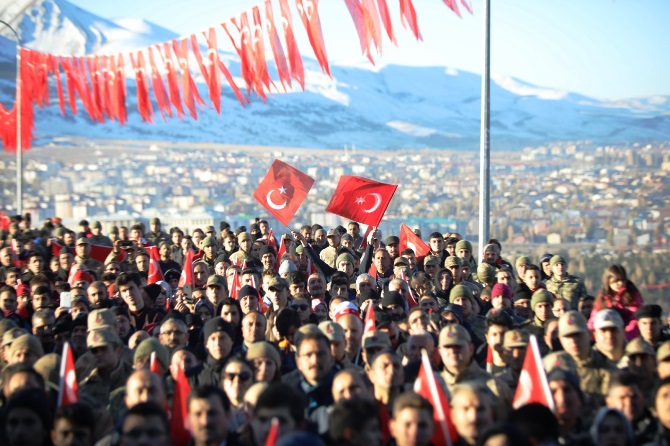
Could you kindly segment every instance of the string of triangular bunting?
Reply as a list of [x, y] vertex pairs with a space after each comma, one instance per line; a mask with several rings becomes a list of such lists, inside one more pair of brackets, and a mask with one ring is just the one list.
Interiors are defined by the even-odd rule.
[[[187, 115], [198, 120], [198, 110], [208, 105], [198, 91], [192, 74], [191, 55], [207, 85], [207, 95], [213, 108], [220, 113], [223, 78], [242, 106], [249, 104], [252, 96], [258, 96], [265, 102], [272, 89], [278, 90], [276, 82], [285, 90], [292, 88], [295, 81], [304, 92], [305, 79], [302, 57], [296, 42], [289, 0], [275, 0], [279, 6], [280, 28], [276, 24], [272, 0], [266, 0], [247, 11], [220, 24], [239, 56], [243, 85], [239, 87], [219, 54], [216, 26], [212, 26], [203, 32], [126, 53], [69, 56], [49, 54], [20, 47], [20, 83], [17, 87], [17, 99], [11, 110], [0, 104], [0, 139], [6, 151], [15, 151], [17, 146], [16, 102], [21, 93], [21, 143], [23, 151], [31, 147], [34, 129], [34, 106], [44, 107], [50, 105], [50, 80], [54, 84], [61, 113], [79, 114], [79, 103], [91, 120], [98, 122], [117, 121], [123, 126], [128, 120], [126, 76], [131, 70], [136, 85], [137, 109], [142, 121], [153, 124], [156, 113], [164, 120], [175, 117], [182, 119]], [[345, 0], [359, 37], [362, 53], [374, 64], [373, 50], [381, 56], [384, 31], [391, 42], [398, 45], [387, 0]], [[331, 75], [317, 0], [293, 0], [301, 22], [306, 32], [314, 55], [324, 73]], [[422, 39], [413, 0], [398, 0], [401, 22], [418, 40]], [[266, 53], [266, 41], [271, 51], [279, 78], [275, 82], [270, 78]], [[450, 9], [460, 16], [457, 0], [442, 0]], [[472, 14], [472, 8], [468, 0], [460, 0], [461, 5]], [[207, 53], [202, 55], [199, 36], [206, 43]]]

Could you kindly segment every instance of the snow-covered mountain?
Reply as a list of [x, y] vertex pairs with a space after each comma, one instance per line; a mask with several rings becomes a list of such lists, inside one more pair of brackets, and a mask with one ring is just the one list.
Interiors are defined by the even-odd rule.
[[[128, 97], [129, 121], [124, 128], [116, 123], [95, 124], [83, 116], [61, 115], [53, 100], [51, 107], [36, 111], [36, 135], [41, 142], [65, 135], [120, 138], [219, 142], [232, 144], [332, 148], [350, 145], [367, 148], [458, 148], [477, 147], [479, 138], [480, 76], [444, 67], [412, 67], [392, 65], [374, 70], [332, 65], [332, 79], [322, 73], [314, 61], [306, 60], [306, 92], [275, 93], [266, 104], [254, 97], [250, 106], [242, 108], [230, 90], [223, 91], [221, 116], [211, 109], [201, 110], [199, 121], [171, 119], [164, 123], [158, 114], [155, 125], [142, 124], [136, 111], [134, 88], [129, 80]], [[647, 142], [670, 139], [670, 97], [660, 96], [613, 102], [602, 101], [576, 94], [539, 87], [506, 76], [494, 76], [491, 90], [491, 147], [506, 149], [563, 140], [589, 140], [602, 143]], [[23, 44], [31, 48], [61, 54], [81, 54], [113, 52], [138, 48], [178, 37], [173, 32], [139, 19], [109, 20], [98, 17], [63, 0], [15, 0], [0, 6], [0, 17], [19, 30]], [[0, 101], [10, 105], [13, 95], [13, 58], [15, 54], [12, 41], [0, 38]], [[223, 54], [233, 75], [239, 76], [239, 63], [232, 54]], [[206, 96], [203, 84], [200, 94]]]

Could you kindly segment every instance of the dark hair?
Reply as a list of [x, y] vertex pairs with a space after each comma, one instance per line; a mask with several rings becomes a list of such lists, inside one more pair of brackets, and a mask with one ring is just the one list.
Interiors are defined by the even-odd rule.
[[208, 399], [213, 396], [217, 397], [220, 401], [226, 413], [230, 411], [230, 401], [226, 394], [220, 387], [209, 385], [199, 386], [192, 389], [188, 396], [187, 403], [187, 407], [190, 407], [191, 402], [196, 399]]
[[632, 304], [634, 299], [634, 295], [639, 293], [635, 285], [628, 279], [626, 270], [621, 264], [614, 264], [605, 269], [602, 280], [602, 289], [596, 298], [594, 304], [594, 308], [603, 308], [607, 305], [604, 301], [606, 297], [610, 297], [614, 296], [614, 292], [611, 290], [609, 282], [611, 278], [621, 279], [625, 284], [625, 290], [622, 296], [624, 305], [628, 306]]
[[395, 399], [392, 412], [394, 417], [398, 416], [401, 411], [408, 408], [428, 411], [432, 419], [434, 409], [430, 402], [415, 392], [406, 392], [403, 393]]
[[282, 408], [288, 408], [291, 417], [297, 425], [303, 424], [304, 419], [306, 404], [305, 398], [302, 393], [298, 392], [295, 388], [283, 383], [271, 383], [259, 396], [256, 404], [254, 408], [254, 414], [258, 414], [259, 410], [265, 408], [269, 409]]
[[331, 290], [333, 287], [340, 286], [344, 286], [349, 287], [349, 282], [348, 280], [341, 277], [334, 277], [331, 281]]
[[116, 286], [117, 290], [121, 285], [126, 285], [131, 282], [135, 283], [137, 287], [141, 287], [141, 281], [140, 276], [136, 273], [126, 273], [124, 272], [119, 275], [116, 280]]
[[66, 419], [71, 423], [76, 426], [85, 428], [91, 431], [91, 435], [95, 428], [96, 421], [92, 412], [92, 408], [85, 404], [81, 403], [72, 403], [74, 404], [63, 405], [57, 409], [54, 418], [54, 426], [59, 419]]
[[502, 249], [502, 247], [500, 243], [497, 239], [493, 238], [492, 238], [486, 243], [489, 244], [493, 244], [498, 246], [498, 248]]
[[[132, 415], [147, 417], [155, 416], [159, 417], [165, 430], [165, 434], [169, 436], [170, 430], [170, 426], [165, 412], [158, 404], [151, 402], [142, 402], [133, 406], [125, 412], [118, 424], [118, 429], [121, 434], [122, 432], [123, 426], [127, 418]], [[190, 394], [189, 396], [189, 402], [190, 400]]]
[[287, 281], [289, 285], [293, 284], [306, 283], [306, 276], [304, 272], [297, 270], [299, 271], [293, 271], [289, 272], [286, 278]]
[[608, 388], [608, 393], [613, 389], [619, 387], [637, 387], [638, 391], [641, 391], [640, 384], [640, 377], [636, 374], [632, 372], [626, 371], [620, 371], [611, 375], [611, 377]]
[[9, 295], [13, 295], [16, 299], [17, 295], [15, 288], [12, 287], [8, 285], [3, 285], [5, 286], [0, 287], [0, 294], [4, 293], [6, 292], [11, 294]]
[[402, 250], [400, 254], [401, 256], [410, 255], [415, 255], [415, 251], [411, 248], [406, 248]]
[[296, 328], [300, 326], [300, 321], [298, 313], [294, 309], [290, 308], [284, 308], [279, 311], [276, 316], [274, 324], [280, 336], [285, 338], [288, 336], [290, 327], [295, 326]]
[[541, 273], [540, 267], [534, 264], [526, 264], [525, 270], [526, 272], [531, 271], [540, 271]]
[[498, 423], [484, 430], [483, 434], [477, 439], [477, 446], [483, 446], [491, 438], [498, 435], [504, 435], [507, 440], [507, 444], [518, 446], [531, 446], [530, 442], [514, 425], [507, 423]]
[[46, 437], [51, 429], [51, 422], [50, 405], [46, 394], [43, 389], [38, 389], [28, 388], [19, 390], [10, 397], [7, 405], [3, 407], [2, 426], [6, 426], [8, 417], [13, 410], [18, 408], [22, 408], [30, 410], [40, 419]]
[[[25, 363], [14, 363], [16, 364], [7, 365], [2, 371], [2, 380], [3, 386], [10, 381], [13, 376], [20, 373], [25, 373], [34, 378], [38, 383], [40, 389], [45, 389], [45, 381], [42, 375], [39, 374], [32, 366]], [[4, 395], [6, 399], [9, 395]]]
[[513, 326], [513, 322], [510, 316], [504, 312], [498, 311], [494, 314], [489, 315], [486, 319], [487, 327], [487, 332], [490, 327], [495, 325], [504, 327], [510, 330]]
[[548, 440], [552, 440], [557, 443], [560, 433], [558, 421], [556, 417], [550, 409], [543, 405], [538, 403], [530, 403], [519, 408], [511, 412], [508, 419], [509, 423], [515, 427], [527, 438], [531, 440], [536, 439], [533, 443]]
[[362, 431], [367, 423], [371, 420], [377, 419], [379, 411], [378, 405], [370, 401], [359, 398], [355, 398], [348, 400], [342, 400], [333, 406], [332, 410], [329, 417], [329, 435], [332, 441], [340, 443], [345, 442], [344, 433], [348, 427], [356, 431]]

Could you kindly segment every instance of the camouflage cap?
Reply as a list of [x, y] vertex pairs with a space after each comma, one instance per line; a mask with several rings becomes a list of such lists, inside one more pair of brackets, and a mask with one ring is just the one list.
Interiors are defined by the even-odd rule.
[[454, 346], [462, 346], [469, 345], [472, 341], [471, 337], [467, 330], [462, 325], [450, 324], [441, 329], [439, 335], [439, 347]]
[[625, 350], [625, 355], [629, 357], [635, 355], [644, 354], [654, 356], [656, 356], [656, 353], [652, 345], [650, 344], [641, 337], [637, 337], [632, 340], [626, 345]]
[[580, 333], [588, 334], [589, 332], [586, 319], [579, 311], [572, 310], [565, 313], [560, 317], [558, 326], [559, 336], [562, 337]]
[[91, 311], [88, 315], [87, 320], [87, 324], [88, 330], [105, 329], [112, 329], [117, 327], [117, 323], [115, 315], [112, 310], [108, 309], [99, 309]]
[[487, 283], [495, 281], [496, 271], [494, 267], [487, 263], [483, 262], [477, 266], [477, 276], [481, 282], [482, 281], [487, 282]]
[[344, 341], [345, 337], [344, 330], [341, 325], [335, 322], [331, 321], [322, 321], [318, 326], [319, 330], [321, 330], [331, 342], [335, 342]]
[[529, 334], [526, 330], [512, 329], [514, 330], [509, 330], [504, 334], [503, 345], [504, 348], [511, 348], [526, 347], [528, 344], [529, 338]]
[[546, 372], [549, 373], [555, 369], [559, 369], [574, 373], [577, 373], [577, 364], [574, 358], [568, 353], [564, 351], [560, 351], [551, 353], [542, 359], [543, 366]]
[[16, 339], [21, 336], [29, 333], [24, 329], [16, 327], [15, 328], [11, 328], [4, 333], [2, 339], [2, 348], [12, 343]]
[[87, 346], [89, 349], [104, 346], [111, 345], [115, 345], [117, 346], [122, 345], [121, 341], [116, 333], [108, 329], [98, 329], [89, 331], [87, 338]]
[[268, 284], [268, 289], [277, 290], [283, 290], [288, 288], [288, 284], [286, 280], [280, 277], [273, 277]]
[[90, 244], [87, 238], [83, 237], [78, 238], [76, 244], [77, 246], [82, 245], [88, 245]]
[[520, 265], [527, 265], [532, 264], [532, 259], [531, 261], [530, 257], [525, 256], [521, 256], [517, 258], [515, 264], [516, 268], [518, 269]]
[[213, 275], [208, 278], [206, 285], [207, 287], [211, 286], [215, 286], [226, 287], [227, 283], [226, 284], [226, 280], [223, 276], [217, 275]]
[[450, 256], [445, 259], [444, 266], [447, 268], [458, 267], [462, 266], [462, 263], [460, 258], [456, 256]]
[[100, 229], [102, 228], [101, 222], [99, 221], [94, 221], [91, 226], [91, 228]]
[[136, 348], [133, 358], [133, 362], [136, 363], [140, 360], [150, 356], [154, 351], [156, 354], [156, 358], [163, 367], [167, 370], [170, 365], [170, 352], [168, 348], [160, 343], [158, 339], [153, 336], [142, 341]]
[[27, 350], [34, 354], [39, 358], [44, 355], [42, 344], [38, 338], [30, 334], [23, 334], [12, 342], [11, 347], [9, 351], [9, 357], [11, 357], [18, 351]]
[[43, 356], [34, 364], [33, 368], [44, 378], [45, 382], [49, 382], [58, 385], [60, 377], [60, 372], [61, 356], [55, 353], [50, 353]]
[[439, 266], [440, 264], [440, 257], [430, 255], [425, 257], [424, 262], [424, 266]]

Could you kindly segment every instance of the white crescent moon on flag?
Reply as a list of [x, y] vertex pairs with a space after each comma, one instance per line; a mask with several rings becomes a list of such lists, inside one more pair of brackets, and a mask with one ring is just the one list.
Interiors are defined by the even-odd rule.
[[377, 210], [381, 204], [382, 202], [382, 198], [380, 194], [378, 193], [370, 193], [366, 195], [372, 195], [375, 199], [375, 204], [369, 209], [361, 209], [366, 213], [371, 213]]
[[266, 201], [268, 205], [269, 206], [273, 209], [277, 210], [281, 210], [287, 206], [287, 200], [286, 200], [281, 204], [277, 204], [272, 201], [271, 197], [272, 193], [275, 189], [271, 189], [268, 193], [266, 197]]

